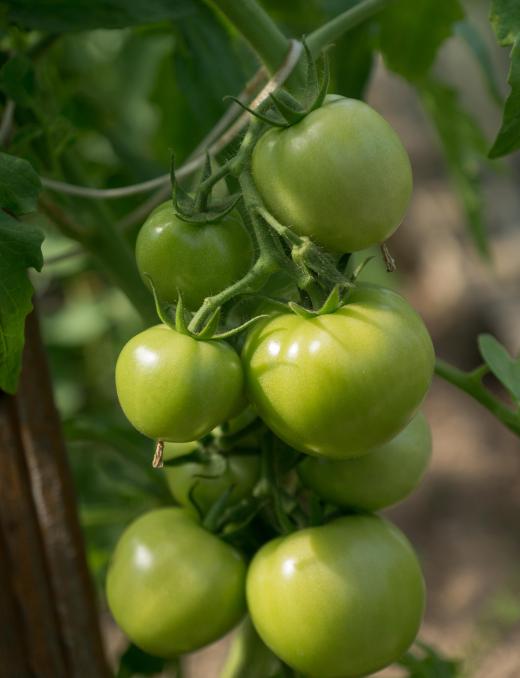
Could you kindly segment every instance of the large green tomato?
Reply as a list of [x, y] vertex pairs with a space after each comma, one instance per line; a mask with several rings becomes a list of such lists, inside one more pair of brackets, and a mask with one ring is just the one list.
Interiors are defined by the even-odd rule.
[[237, 623], [245, 612], [245, 584], [246, 566], [241, 556], [236, 550], [202, 528], [187, 511], [177, 508], [165, 508], [152, 511], [140, 517], [125, 530], [116, 547], [108, 571], [106, 589], [109, 607], [116, 621], [134, 643], [148, 653], [167, 658], [193, 651], [221, 637]]
[[[258, 455], [235, 455], [231, 452], [230, 456], [211, 456], [206, 463], [188, 462], [178, 466], [165, 468], [166, 478], [171, 492], [176, 501], [183, 506], [193, 506], [192, 499], [205, 514], [217, 500], [223, 495], [228, 488], [232, 488], [229, 498], [229, 505], [235, 504], [250, 495], [259, 478], [260, 468], [260, 459]], [[196, 443], [166, 443], [164, 450], [164, 459], [169, 460], [186, 454], [196, 449]]]
[[253, 258], [252, 241], [237, 212], [233, 211], [218, 221], [205, 224], [188, 223], [176, 216], [170, 200], [152, 212], [140, 230], [136, 244], [136, 257], [138, 268], [145, 281], [150, 284], [145, 274], [149, 275], [161, 301], [174, 303], [180, 290], [184, 302], [188, 308], [197, 309], [205, 298], [219, 292], [241, 278], [250, 268]]
[[433, 374], [434, 354], [430, 337], [420, 317], [402, 297], [393, 291], [365, 284], [349, 291], [348, 303], [335, 312], [308, 319], [292, 314], [284, 314], [257, 324], [248, 336], [242, 355], [250, 399], [267, 425], [288, 444], [303, 452], [343, 459], [359, 455], [387, 441], [404, 428], [419, 406], [429, 386]]
[[299, 466], [298, 471], [303, 484], [327, 501], [339, 506], [370, 511], [375, 511], [399, 502], [407, 496], [416, 488], [426, 469], [431, 455], [431, 433], [426, 419], [422, 413], [418, 413], [401, 433], [388, 442], [371, 450], [367, 454], [357, 458], [345, 460], [336, 460], [307, 457]]
[[251, 563], [247, 578], [247, 596], [249, 612], [260, 637], [282, 660], [305, 675], [317, 678], [353, 678], [367, 675], [388, 665], [399, 658], [414, 640], [423, 614], [425, 591], [420, 567], [410, 543], [397, 528], [377, 516], [353, 515], [338, 519], [324, 526], [310, 528], [273, 540], [262, 547]]
[[233, 416], [243, 401], [243, 372], [238, 355], [230, 345], [222, 341], [201, 341], [180, 333], [164, 325], [157, 325], [138, 334], [123, 347], [116, 364], [116, 387], [120, 404], [127, 417], [137, 430], [154, 439], [178, 442], [188, 442], [206, 435], [216, 426]]
[[386, 121], [373, 109], [361, 101], [330, 95], [323, 106], [307, 115], [302, 121], [287, 128], [273, 128], [261, 137], [255, 148], [252, 159], [252, 170], [255, 183], [267, 207], [277, 219], [300, 234], [309, 236], [321, 245], [338, 252], [353, 252], [386, 240], [398, 227], [404, 215], [411, 196], [412, 178], [409, 158], [398, 136]]

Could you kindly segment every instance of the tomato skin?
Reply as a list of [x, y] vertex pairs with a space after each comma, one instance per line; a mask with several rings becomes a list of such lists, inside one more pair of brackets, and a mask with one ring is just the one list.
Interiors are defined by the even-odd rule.
[[231, 417], [243, 400], [243, 374], [239, 357], [231, 346], [221, 341], [199, 341], [187, 335], [179, 333], [165, 325], [158, 325], [147, 329], [135, 336], [123, 347], [116, 364], [116, 388], [120, 404], [126, 416], [135, 428], [151, 438], [177, 442], [187, 442], [204, 436], [215, 427]]
[[[179, 466], [165, 467], [166, 479], [173, 497], [180, 505], [188, 507], [194, 506], [190, 497], [190, 490], [196, 504], [205, 514], [229, 487], [233, 487], [229, 499], [229, 505], [235, 504], [250, 495], [259, 478], [260, 470], [260, 460], [258, 455], [235, 455], [231, 454], [226, 459], [227, 465], [223, 473], [219, 465], [210, 459], [208, 464], [189, 462]], [[168, 460], [190, 452], [196, 447], [196, 443], [166, 443], [164, 450], [164, 459]]]
[[406, 427], [395, 438], [371, 450], [363, 456], [346, 460], [336, 460], [308, 457], [299, 465], [298, 472], [303, 484], [325, 500], [338, 506], [369, 511], [376, 511], [397, 503], [409, 495], [417, 486], [425, 471], [431, 456], [431, 433], [426, 419], [422, 413], [418, 413]]
[[263, 546], [253, 559], [248, 572], [246, 589], [250, 615], [261, 638], [282, 660], [305, 675], [317, 678], [352, 678], [366, 675], [386, 666], [400, 657], [413, 641], [420, 625], [424, 607], [424, 584], [419, 564], [412, 548], [405, 536], [393, 525], [374, 515], [353, 515], [338, 519], [324, 526], [306, 529], [274, 540]]
[[252, 159], [252, 170], [255, 183], [267, 207], [278, 220], [301, 235], [307, 235], [320, 244], [334, 251], [347, 252], [357, 251], [386, 240], [398, 227], [406, 211], [412, 193], [412, 178], [409, 158], [398, 136], [388, 123], [373, 109], [362, 101], [329, 95], [322, 107], [310, 113], [300, 122], [287, 128], [272, 128], [261, 137], [255, 148]]
[[136, 243], [136, 257], [138, 268], [145, 282], [150, 285], [145, 273], [151, 277], [159, 298], [166, 303], [175, 303], [180, 289], [185, 306], [194, 310], [200, 306], [205, 298], [219, 292], [238, 280], [249, 270], [253, 260], [253, 248], [251, 239], [237, 211], [233, 211], [218, 221], [205, 224], [188, 223], [176, 216], [170, 200], [153, 211], [141, 228]]
[[236, 550], [202, 528], [187, 511], [177, 508], [163, 508], [146, 513], [131, 524], [122, 535], [116, 547], [108, 570], [106, 586], [108, 604], [117, 623], [135, 644], [152, 655], [169, 658], [197, 649], [221, 637], [237, 623], [245, 612], [245, 596], [244, 592], [246, 568], [243, 558]]
[[348, 303], [335, 312], [309, 319], [292, 314], [284, 314], [257, 324], [249, 334], [242, 355], [249, 397], [264, 421], [279, 437], [296, 449], [307, 453], [342, 459], [360, 455], [390, 439], [403, 429], [420, 405], [427, 391], [433, 374], [434, 352], [430, 337], [420, 317], [402, 297], [393, 291], [367, 284], [360, 285], [349, 292]]

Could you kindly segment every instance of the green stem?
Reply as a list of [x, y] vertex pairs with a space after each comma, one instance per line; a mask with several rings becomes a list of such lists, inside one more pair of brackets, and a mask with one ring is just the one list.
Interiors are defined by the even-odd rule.
[[239, 31], [250, 44], [268, 70], [273, 75], [283, 62], [289, 49], [289, 41], [264, 9], [254, 0], [210, 0], [210, 4], [216, 6]]
[[316, 58], [324, 47], [338, 39], [345, 33], [352, 29], [382, 10], [396, 0], [362, 0], [359, 4], [347, 10], [311, 33], [307, 38], [307, 43], [312, 55]]
[[96, 227], [86, 229], [75, 223], [62, 208], [43, 196], [40, 200], [41, 207], [54, 223], [64, 234], [78, 242], [99, 262], [107, 273], [126, 295], [132, 304], [147, 324], [156, 323], [157, 321], [152, 300], [141, 279], [137, 270], [134, 256], [123, 235], [107, 220], [102, 222], [95, 218]]
[[455, 367], [440, 359], [437, 359], [435, 369], [436, 374], [453, 385], [462, 390], [476, 400], [487, 409], [508, 428], [520, 437], [520, 411], [515, 412], [511, 410], [499, 400], [492, 395], [489, 391], [481, 382], [482, 376], [486, 373], [487, 369], [479, 368], [469, 373]]

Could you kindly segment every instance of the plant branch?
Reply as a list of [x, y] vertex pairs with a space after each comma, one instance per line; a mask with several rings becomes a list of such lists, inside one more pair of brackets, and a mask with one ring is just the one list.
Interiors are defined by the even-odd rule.
[[520, 410], [514, 411], [510, 409], [498, 399], [482, 384], [481, 379], [488, 370], [483, 367], [478, 368], [471, 372], [466, 372], [455, 367], [440, 359], [437, 359], [435, 367], [436, 374], [453, 385], [457, 387], [469, 395], [476, 400], [487, 409], [508, 428], [517, 435], [520, 436]]
[[224, 15], [238, 30], [250, 44], [270, 73], [274, 73], [284, 60], [289, 49], [289, 41], [264, 9], [254, 0], [211, 0], [210, 4], [218, 8]]
[[87, 229], [77, 223], [59, 206], [45, 197], [40, 197], [40, 206], [50, 219], [64, 234], [78, 242], [97, 260], [102, 264], [103, 268], [114, 281], [122, 290], [139, 313], [145, 322], [152, 323], [157, 321], [150, 296], [141, 279], [137, 270], [133, 253], [123, 236], [108, 220], [103, 222], [97, 229]]
[[306, 42], [314, 58], [316, 58], [324, 47], [338, 39], [345, 33], [352, 29], [382, 10], [396, 0], [363, 0], [358, 4], [339, 15], [311, 33], [307, 38]]

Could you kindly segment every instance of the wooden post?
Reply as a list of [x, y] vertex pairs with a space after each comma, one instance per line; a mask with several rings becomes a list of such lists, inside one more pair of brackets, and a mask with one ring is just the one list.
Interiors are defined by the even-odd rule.
[[78, 519], [74, 489], [58, 415], [55, 408], [47, 362], [39, 331], [37, 315], [33, 312], [27, 320], [22, 375], [17, 393], [12, 397], [0, 391], [0, 674], [6, 678], [104, 678], [110, 675], [103, 650], [93, 589], [87, 566], [84, 545]]

